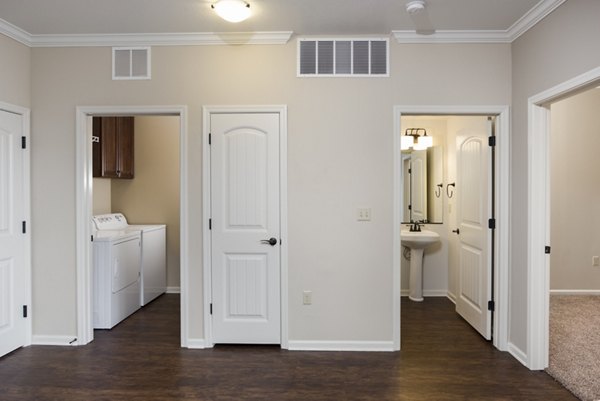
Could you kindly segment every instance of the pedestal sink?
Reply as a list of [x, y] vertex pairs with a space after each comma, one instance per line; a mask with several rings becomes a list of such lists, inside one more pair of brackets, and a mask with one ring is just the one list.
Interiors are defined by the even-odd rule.
[[411, 257], [410, 262], [409, 296], [412, 301], [423, 301], [423, 287], [422, 283], [423, 271], [423, 252], [425, 248], [436, 243], [440, 240], [439, 234], [433, 231], [425, 230], [414, 232], [407, 230], [401, 230], [401, 244], [409, 248]]

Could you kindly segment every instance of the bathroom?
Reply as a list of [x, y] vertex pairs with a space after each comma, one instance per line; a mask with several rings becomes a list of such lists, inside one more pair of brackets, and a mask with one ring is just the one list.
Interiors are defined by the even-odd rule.
[[[437, 233], [440, 241], [434, 241], [424, 249], [422, 264], [422, 297], [410, 297], [427, 302], [427, 297], [446, 297], [454, 303], [466, 301], [467, 306], [487, 303], [480, 286], [491, 288], [491, 269], [492, 252], [491, 241], [492, 230], [487, 229], [488, 219], [492, 217], [493, 159], [493, 147], [488, 146], [488, 137], [494, 135], [495, 118], [485, 115], [474, 116], [458, 115], [401, 115], [402, 136], [412, 136], [416, 145], [418, 137], [429, 136], [432, 146], [424, 150], [402, 149], [402, 191], [403, 197], [402, 220], [402, 232], [409, 231], [411, 221], [426, 221], [420, 229]], [[402, 296], [408, 296], [411, 291], [410, 266], [411, 249], [402, 245], [401, 270], [401, 284]], [[473, 249], [471, 245], [467, 247], [460, 245], [472, 234], [467, 231], [478, 225], [479, 243], [483, 246], [470, 256], [464, 252], [466, 248]], [[459, 279], [461, 266], [460, 249], [463, 249], [464, 269], [462, 287]], [[461, 314], [470, 322], [469, 313]], [[459, 169], [460, 162], [463, 167], [462, 177]], [[409, 173], [410, 163], [415, 163]]]

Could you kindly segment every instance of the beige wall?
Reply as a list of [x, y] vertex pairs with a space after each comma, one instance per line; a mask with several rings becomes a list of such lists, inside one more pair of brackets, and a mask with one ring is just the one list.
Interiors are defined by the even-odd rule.
[[512, 46], [512, 121], [511, 144], [511, 227], [510, 244], [511, 248], [510, 297], [510, 323], [509, 342], [527, 354], [527, 259], [528, 255], [527, 242], [527, 177], [528, 165], [527, 148], [527, 99], [530, 97], [592, 69], [600, 66], [600, 53], [598, 49], [600, 2], [596, 0], [571, 0], [565, 2], [538, 24], [515, 41]]
[[600, 220], [600, 187], [599, 183], [600, 159], [597, 154], [600, 147], [600, 126], [598, 120], [598, 112], [600, 108], [600, 89], [594, 89], [551, 105], [551, 241], [552, 246], [550, 287], [554, 290], [600, 290], [600, 267], [592, 267], [592, 256], [600, 256], [600, 231], [598, 227]]
[[93, 188], [92, 213], [94, 215], [112, 213], [111, 194], [111, 183], [112, 179], [108, 178], [93, 178], [93, 182], [92, 187]]
[[[76, 333], [75, 295], [75, 132], [75, 106], [83, 105], [188, 105], [188, 150], [190, 225], [190, 287], [189, 338], [203, 338], [201, 199], [201, 109], [203, 105], [288, 104], [289, 326], [291, 340], [392, 341], [392, 195], [393, 155], [392, 150], [393, 104], [455, 105], [510, 104], [510, 45], [400, 45], [390, 40], [391, 78], [310, 79], [295, 77], [296, 41], [280, 46], [229, 46], [153, 47], [152, 52], [152, 81], [111, 81], [110, 76], [111, 48], [37, 48], [32, 50], [33, 113], [33, 208], [39, 210], [53, 210], [51, 215], [38, 214], [34, 222], [34, 334], [71, 335]], [[356, 221], [356, 207], [372, 207], [372, 221], [365, 224]], [[302, 290], [313, 290], [313, 306], [302, 306]]]
[[30, 85], [31, 59], [31, 50], [26, 46], [0, 34], [0, 102], [3, 102], [28, 108], [30, 107], [31, 86]]
[[180, 255], [179, 248], [180, 244], [179, 237], [179, 195], [180, 191], [179, 178], [179, 140], [180, 130], [179, 117], [169, 116], [135, 116], [134, 136], [134, 179], [113, 179], [111, 187], [112, 213], [121, 212], [126, 216], [129, 224], [167, 224], [167, 287], [179, 287], [179, 269]]

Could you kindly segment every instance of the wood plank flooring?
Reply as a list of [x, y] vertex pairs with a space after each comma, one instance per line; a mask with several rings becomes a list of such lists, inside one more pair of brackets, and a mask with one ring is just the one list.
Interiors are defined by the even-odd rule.
[[165, 400], [394, 400], [410, 401], [431, 400], [526, 400], [578, 400], [545, 373], [529, 371], [506, 353], [497, 351], [454, 313], [453, 304], [445, 298], [427, 298], [423, 304], [402, 300], [402, 352], [298, 352], [282, 350], [274, 346], [220, 346], [205, 350], [189, 350], [179, 348], [179, 296], [164, 295], [110, 331], [96, 331], [94, 343], [81, 347], [32, 346], [20, 349], [0, 359], [0, 400], [112, 400], [142, 401]]

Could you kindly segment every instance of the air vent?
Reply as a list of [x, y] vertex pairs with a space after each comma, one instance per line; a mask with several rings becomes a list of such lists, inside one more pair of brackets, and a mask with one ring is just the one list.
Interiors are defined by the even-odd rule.
[[112, 75], [113, 80], [146, 80], [151, 78], [150, 47], [131, 47], [127, 48], [121, 47], [114, 47], [112, 52], [113, 56]]
[[387, 38], [362, 38], [342, 39], [312, 38], [310, 39], [298, 39], [298, 53], [297, 76], [302, 77], [389, 77], [389, 57], [388, 46], [389, 42]]

